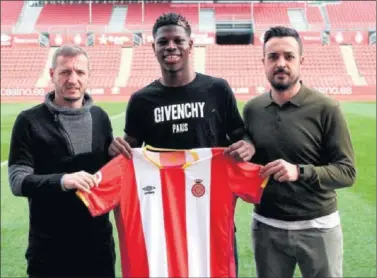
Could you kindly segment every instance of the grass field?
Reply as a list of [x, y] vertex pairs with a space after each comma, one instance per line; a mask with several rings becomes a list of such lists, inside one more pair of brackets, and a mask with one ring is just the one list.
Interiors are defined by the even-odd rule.
[[[344, 237], [344, 277], [376, 277], [376, 103], [343, 103], [342, 107], [346, 115], [350, 129], [355, 151], [358, 176], [356, 184], [350, 188], [338, 191], [339, 201], [339, 210], [341, 215]], [[28, 208], [26, 199], [13, 196], [9, 188], [6, 163], [2, 163], [1, 168], [1, 272], [0, 277], [26, 277], [26, 263], [24, 255], [27, 244], [28, 222]], [[236, 216], [238, 245], [240, 261], [240, 277], [255, 277], [255, 270], [252, 252], [250, 246], [251, 239], [250, 234], [251, 213], [252, 207], [240, 200], [237, 206]], [[32, 104], [1, 104], [1, 162], [7, 161], [11, 130], [16, 116], [20, 110], [30, 107]], [[125, 111], [126, 103], [99, 103], [111, 116], [115, 135], [121, 135], [124, 124], [124, 116], [118, 115]], [[117, 261], [117, 276], [121, 276], [119, 255]], [[239, 103], [239, 108], [242, 109], [244, 103]], [[295, 275], [300, 276], [298, 270]]]

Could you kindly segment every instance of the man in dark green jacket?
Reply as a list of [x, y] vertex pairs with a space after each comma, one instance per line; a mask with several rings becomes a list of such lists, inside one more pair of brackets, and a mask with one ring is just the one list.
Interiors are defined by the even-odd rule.
[[300, 80], [300, 67], [304, 60], [302, 53], [302, 44], [298, 33], [293, 29], [282, 27], [273, 27], [265, 33], [263, 61], [267, 78], [271, 85], [271, 90], [249, 101], [244, 108], [244, 121], [257, 151], [251, 161], [265, 165], [261, 171], [262, 175], [271, 177], [263, 195], [261, 203], [255, 207], [252, 226], [253, 244], [258, 278], [285, 277], [292, 277], [297, 263], [304, 277], [342, 277], [343, 242], [335, 190], [353, 185], [355, 178], [354, 155], [349, 132], [338, 102], [313, 89], [306, 87]]

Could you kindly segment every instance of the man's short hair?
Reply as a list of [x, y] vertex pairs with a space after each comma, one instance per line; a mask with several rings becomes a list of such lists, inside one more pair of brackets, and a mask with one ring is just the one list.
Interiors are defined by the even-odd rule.
[[155, 38], [157, 31], [160, 27], [171, 25], [173, 25], [180, 26], [184, 28], [188, 36], [191, 36], [191, 27], [189, 23], [185, 17], [180, 14], [174, 13], [165, 13], [158, 17], [153, 27], [153, 37]]
[[303, 49], [302, 42], [300, 37], [297, 31], [294, 29], [282, 26], [275, 26], [266, 31], [264, 35], [264, 40], [263, 51], [265, 50], [265, 46], [268, 41], [272, 38], [276, 37], [280, 38], [285, 37], [291, 37], [295, 38], [299, 45], [299, 51], [300, 55], [302, 55]]
[[79, 46], [75, 45], [71, 45], [67, 44], [68, 45], [63, 45], [58, 48], [55, 52], [53, 56], [52, 61], [51, 68], [55, 69], [57, 64], [57, 59], [59, 56], [70, 57], [74, 57], [80, 55], [84, 55], [88, 60], [88, 69], [89, 67], [89, 59], [87, 54], [86, 51]]

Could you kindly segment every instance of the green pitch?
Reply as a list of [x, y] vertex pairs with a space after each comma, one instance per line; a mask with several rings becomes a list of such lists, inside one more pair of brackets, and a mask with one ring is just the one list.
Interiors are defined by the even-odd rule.
[[[351, 188], [338, 190], [339, 202], [339, 209], [341, 217], [344, 236], [344, 277], [376, 277], [376, 131], [376, 103], [343, 103], [342, 105], [350, 128], [356, 156], [357, 176], [357, 183]], [[1, 170], [1, 270], [0, 277], [26, 277], [26, 263], [24, 255], [27, 243], [28, 223], [28, 208], [26, 199], [13, 196], [9, 188], [7, 172], [7, 165], [2, 163]], [[251, 245], [251, 238], [250, 227], [252, 206], [240, 200], [237, 205], [236, 216], [238, 245], [240, 266], [239, 273], [241, 277], [255, 277], [255, 270]], [[8, 155], [11, 130], [18, 111], [30, 107], [32, 104], [1, 104], [1, 162], [7, 161]], [[111, 115], [115, 136], [122, 136], [124, 124], [124, 113], [127, 103], [99, 103]], [[117, 275], [121, 277], [119, 252], [118, 251], [117, 264]], [[239, 109], [243, 109], [243, 103], [239, 103]], [[300, 277], [298, 269], [295, 274]]]

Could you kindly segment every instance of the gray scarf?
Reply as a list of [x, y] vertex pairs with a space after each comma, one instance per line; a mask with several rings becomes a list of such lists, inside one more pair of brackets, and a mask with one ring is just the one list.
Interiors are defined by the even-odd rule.
[[83, 101], [83, 107], [81, 108], [75, 109], [63, 107], [59, 107], [53, 102], [55, 95], [54, 91], [48, 93], [45, 98], [45, 102], [49, 110], [55, 115], [55, 119], [60, 122], [64, 130], [63, 135], [69, 143], [69, 147], [74, 154], [85, 153], [92, 151], [92, 119], [91, 115], [90, 110], [93, 104], [93, 99], [89, 94], [85, 93]]

